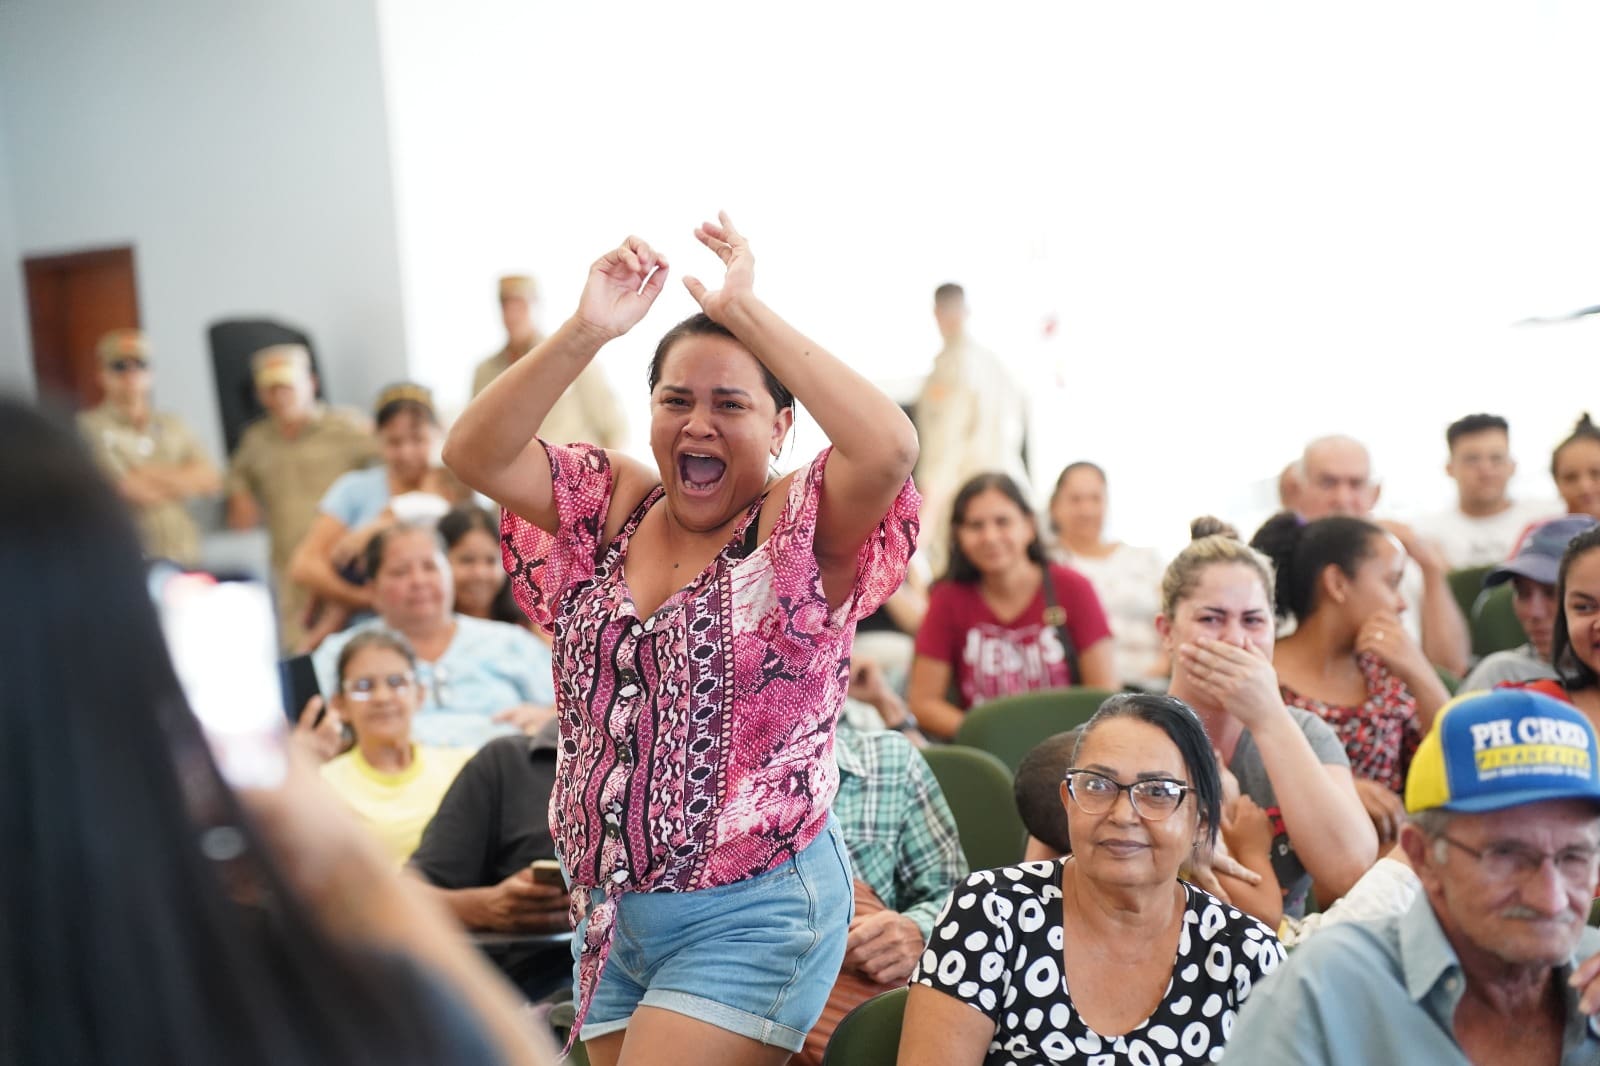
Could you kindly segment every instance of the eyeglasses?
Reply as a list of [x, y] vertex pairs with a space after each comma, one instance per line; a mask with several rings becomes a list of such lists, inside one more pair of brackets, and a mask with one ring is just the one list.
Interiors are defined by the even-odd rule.
[[1087, 814], [1102, 814], [1112, 809], [1120, 792], [1127, 791], [1133, 811], [1146, 821], [1160, 821], [1169, 817], [1177, 810], [1186, 794], [1193, 790], [1190, 786], [1171, 778], [1153, 778], [1122, 784], [1103, 774], [1094, 771], [1072, 768], [1066, 771], [1065, 778], [1072, 800]]
[[148, 369], [148, 363], [144, 360], [136, 358], [120, 358], [108, 363], [109, 369], [119, 374]]
[[397, 695], [403, 695], [411, 690], [415, 682], [414, 676], [409, 673], [394, 673], [381, 678], [363, 677], [344, 682], [344, 692], [349, 699], [359, 702], [369, 701], [373, 698], [380, 683], [384, 684]]
[[1600, 852], [1586, 847], [1568, 847], [1555, 852], [1547, 852], [1514, 842], [1498, 842], [1481, 849], [1471, 847], [1442, 832], [1438, 838], [1473, 857], [1485, 874], [1496, 880], [1522, 880], [1542, 869], [1546, 859], [1552, 860], [1557, 871], [1567, 884], [1589, 888], [1600, 871]]

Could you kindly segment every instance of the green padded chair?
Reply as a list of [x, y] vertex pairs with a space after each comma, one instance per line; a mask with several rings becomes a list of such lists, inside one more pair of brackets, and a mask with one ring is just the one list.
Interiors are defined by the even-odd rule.
[[1497, 651], [1515, 648], [1527, 643], [1527, 637], [1514, 612], [1512, 582], [1507, 582], [1490, 589], [1484, 590], [1476, 600], [1469, 615], [1472, 649], [1474, 655], [1483, 656]]
[[984, 750], [997, 756], [1014, 775], [1026, 754], [1046, 738], [1084, 724], [1113, 692], [1083, 687], [1043, 691], [999, 698], [983, 704], [968, 712], [954, 737], [955, 743]]
[[1443, 667], [1435, 666], [1435, 671], [1439, 679], [1451, 696], [1456, 694], [1462, 679]]
[[900, 1037], [908, 989], [901, 987], [878, 995], [857, 1006], [841, 1019], [824, 1052], [822, 1066], [892, 1066], [898, 1056]]
[[924, 747], [922, 753], [941, 789], [954, 817], [961, 845], [972, 869], [986, 869], [1013, 864], [1022, 860], [1026, 832], [1016, 808], [1013, 790], [1013, 775], [998, 758], [987, 752], [959, 745]]
[[1483, 579], [1494, 566], [1482, 566], [1452, 570], [1446, 577], [1464, 618], [1468, 619], [1472, 617], [1474, 606], [1483, 590]]

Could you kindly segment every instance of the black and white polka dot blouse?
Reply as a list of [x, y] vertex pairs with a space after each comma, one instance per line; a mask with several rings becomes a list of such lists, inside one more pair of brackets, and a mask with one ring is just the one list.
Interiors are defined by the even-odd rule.
[[996, 1029], [984, 1066], [1068, 1062], [1092, 1066], [1183, 1066], [1220, 1060], [1237, 1013], [1258, 980], [1275, 970], [1285, 953], [1268, 927], [1188, 883], [1183, 929], [1168, 989], [1152, 1015], [1124, 1035], [1106, 1038], [1090, 1030], [1074, 1010], [1063, 968], [1062, 861], [1034, 862], [972, 873], [948, 898], [911, 980], [964, 1001], [993, 1019]]

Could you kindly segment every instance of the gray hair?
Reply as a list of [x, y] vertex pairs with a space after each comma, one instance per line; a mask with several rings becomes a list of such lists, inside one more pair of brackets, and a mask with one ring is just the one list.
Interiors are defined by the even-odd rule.
[[1440, 808], [1432, 808], [1412, 813], [1408, 816], [1409, 823], [1417, 828], [1430, 842], [1435, 862], [1443, 862], [1443, 838], [1456, 817], [1456, 813]]

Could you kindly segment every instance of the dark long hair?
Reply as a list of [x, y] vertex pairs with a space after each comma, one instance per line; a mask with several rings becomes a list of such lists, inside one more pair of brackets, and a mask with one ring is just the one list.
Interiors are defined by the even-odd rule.
[[[702, 311], [682, 321], [670, 329], [659, 341], [649, 365], [647, 376], [648, 386], [652, 392], [659, 382], [666, 357], [674, 345], [685, 338], [697, 336], [719, 336], [738, 341], [732, 331], [713, 320]], [[764, 384], [778, 411], [794, 408], [795, 402], [792, 392], [757, 358]]]
[[968, 505], [976, 497], [986, 491], [998, 491], [1018, 507], [1026, 519], [1034, 523], [1035, 536], [1026, 549], [1027, 558], [1042, 567], [1046, 565], [1045, 551], [1039, 536], [1036, 515], [1021, 489], [1011, 477], [1001, 472], [989, 472], [976, 475], [961, 486], [952, 502], [948, 548], [948, 567], [943, 579], [955, 582], [971, 584], [981, 580], [982, 574], [961, 549], [959, 534]]
[[1292, 512], [1284, 511], [1267, 520], [1251, 539], [1250, 546], [1266, 555], [1272, 562], [1276, 575], [1275, 601], [1278, 617], [1302, 621], [1316, 609], [1319, 581], [1327, 566], [1336, 565], [1347, 576], [1353, 579], [1361, 562], [1373, 554], [1373, 537], [1384, 535], [1381, 528], [1366, 520], [1348, 516], [1331, 516], [1307, 523]]
[[9, 609], [0, 610], [0, 850], [0, 968], [0, 1062], [157, 1064], [176, 1063], [415, 1063], [448, 1061], [449, 1051], [418, 976], [392, 959], [359, 952], [334, 940], [295, 898], [218, 772], [178, 684], [149, 594], [133, 521], [112, 488], [102, 479], [70, 426], [11, 399], [0, 397], [0, 581]]
[[[475, 530], [485, 532], [498, 544], [499, 534], [498, 524], [494, 516], [484, 508], [471, 504], [463, 504], [451, 510], [438, 521], [438, 530], [444, 541], [447, 554], [468, 534]], [[492, 620], [528, 627], [530, 623], [526, 615], [517, 604], [509, 580], [501, 585], [489, 607], [489, 615]]]
[[1073, 753], [1075, 765], [1083, 745], [1098, 726], [1113, 719], [1130, 718], [1158, 727], [1171, 739], [1183, 759], [1208, 842], [1214, 846], [1220, 825], [1222, 788], [1220, 772], [1212, 744], [1204, 727], [1196, 714], [1184, 701], [1170, 696], [1141, 693], [1120, 693], [1105, 700], [1082, 729]]
[[1567, 622], [1565, 604], [1569, 571], [1578, 558], [1600, 547], [1600, 526], [1579, 534], [1568, 543], [1559, 565], [1556, 597], [1557, 613], [1552, 636], [1552, 664], [1559, 676], [1563, 685], [1569, 692], [1583, 690], [1600, 685], [1600, 676], [1593, 668], [1579, 660], [1574, 652]]

